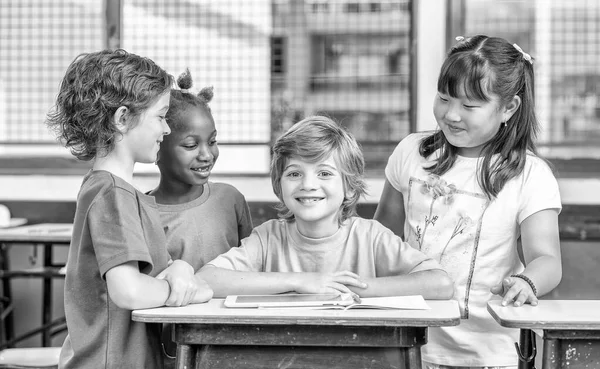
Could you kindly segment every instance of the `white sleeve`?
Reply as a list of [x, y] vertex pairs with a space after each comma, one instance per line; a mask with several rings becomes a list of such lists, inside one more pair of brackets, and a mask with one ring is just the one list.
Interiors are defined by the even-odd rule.
[[241, 244], [240, 247], [233, 247], [225, 253], [218, 256], [207, 264], [217, 267], [239, 271], [243, 271], [260, 272], [264, 270], [262, 249], [263, 250], [261, 238], [256, 230], [253, 230], [249, 236], [241, 240]]
[[549, 166], [541, 159], [529, 155], [528, 160], [532, 163], [526, 166], [524, 170], [519, 211], [517, 218], [519, 224], [528, 217], [533, 214], [542, 210], [549, 209], [556, 209], [560, 212], [562, 207], [558, 183]]
[[397, 191], [401, 192], [402, 186], [402, 179], [407, 180], [406, 169], [407, 171], [406, 164], [410, 157], [414, 155], [420, 156], [419, 151], [419, 147], [421, 140], [428, 134], [419, 133], [415, 134], [411, 134], [400, 141], [389, 158], [385, 170], [385, 176], [388, 181]]

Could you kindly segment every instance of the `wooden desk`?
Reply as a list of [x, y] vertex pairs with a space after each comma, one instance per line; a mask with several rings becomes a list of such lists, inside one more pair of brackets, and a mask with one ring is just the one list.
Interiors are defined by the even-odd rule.
[[[3, 325], [6, 317], [6, 326], [0, 328], [0, 334], [5, 328], [6, 332], [7, 342], [2, 342], [5, 337], [0, 337], [0, 348], [11, 347], [16, 343], [31, 336], [42, 333], [42, 346], [51, 346], [51, 336], [63, 330], [66, 326], [64, 318], [52, 321], [52, 279], [56, 277], [64, 277], [64, 264], [55, 264], [53, 260], [53, 246], [66, 246], [70, 245], [73, 224], [53, 223], [40, 224], [0, 229], [0, 279], [2, 279], [4, 299], [0, 308], [2, 315], [0, 319], [0, 325]], [[12, 297], [10, 284], [11, 278], [43, 278], [42, 326], [15, 338], [12, 318], [11, 303]], [[8, 248], [14, 246], [34, 245], [34, 259], [37, 258], [37, 248], [39, 244], [43, 245], [44, 252], [42, 268], [18, 270], [11, 270], [9, 261]], [[4, 311], [4, 305], [11, 307]]]
[[431, 310], [386, 310], [358, 309], [346, 311], [333, 310], [285, 309], [232, 309], [223, 306], [224, 299], [213, 299], [207, 303], [175, 308], [167, 307], [133, 311], [132, 320], [151, 323], [173, 323], [173, 338], [177, 345], [177, 368], [310, 368], [421, 368], [421, 356], [420, 347], [427, 343], [427, 327], [459, 325], [460, 315], [456, 301], [427, 301]]
[[503, 326], [513, 328], [539, 330], [543, 330], [543, 369], [559, 368], [584, 369], [600, 368], [600, 300], [540, 300], [538, 306], [525, 305], [521, 307], [501, 306], [500, 300], [488, 302], [488, 310], [495, 320]]

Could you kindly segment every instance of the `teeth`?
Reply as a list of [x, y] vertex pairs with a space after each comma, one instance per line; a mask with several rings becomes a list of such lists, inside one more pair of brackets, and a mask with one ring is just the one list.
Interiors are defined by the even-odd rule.
[[321, 200], [321, 198], [298, 198], [297, 200], [300, 202], [305, 203], [309, 203], [316, 202]]

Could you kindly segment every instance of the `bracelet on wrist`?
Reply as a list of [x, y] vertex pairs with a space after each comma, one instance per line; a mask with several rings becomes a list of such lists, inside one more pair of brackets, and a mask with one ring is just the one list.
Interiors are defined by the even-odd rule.
[[523, 280], [528, 283], [532, 290], [535, 296], [537, 297], [537, 290], [532, 280], [528, 277], [522, 274], [514, 274], [510, 276], [512, 277], [519, 278]]

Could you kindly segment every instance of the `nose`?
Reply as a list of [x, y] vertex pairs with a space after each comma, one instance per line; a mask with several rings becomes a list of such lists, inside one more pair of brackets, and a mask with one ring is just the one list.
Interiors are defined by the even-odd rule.
[[208, 147], [204, 145], [200, 145], [198, 148], [198, 152], [197, 159], [200, 161], [212, 161], [213, 157], [214, 157], [212, 153]]
[[314, 176], [310, 175], [304, 175], [302, 178], [302, 189], [305, 190], [312, 190], [316, 189], [317, 185], [316, 179]]
[[171, 130], [169, 126], [166, 121], [167, 120], [163, 120], [163, 135], [169, 135], [171, 132]]
[[446, 111], [444, 115], [444, 118], [449, 121], [455, 122], [461, 120], [460, 114], [459, 112], [459, 108], [458, 104], [448, 104], [447, 110]]

